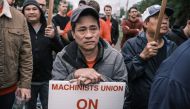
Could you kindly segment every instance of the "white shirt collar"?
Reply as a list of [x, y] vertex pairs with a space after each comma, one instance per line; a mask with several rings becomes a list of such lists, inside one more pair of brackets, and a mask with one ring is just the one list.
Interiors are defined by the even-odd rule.
[[3, 9], [1, 14], [0, 12], [0, 17], [3, 15], [7, 16], [8, 18], [12, 18], [11, 12], [10, 11], [10, 7], [7, 1], [8, 0], [3, 0]]

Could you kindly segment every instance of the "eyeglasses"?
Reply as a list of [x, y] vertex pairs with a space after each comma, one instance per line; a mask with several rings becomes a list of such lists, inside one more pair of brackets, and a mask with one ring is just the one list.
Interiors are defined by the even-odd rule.
[[137, 13], [139, 11], [131, 11], [131, 13]]
[[88, 28], [86, 27], [81, 27], [77, 29], [76, 27], [76, 32], [78, 32], [78, 34], [83, 35], [83, 36], [87, 34], [89, 32], [90, 34], [94, 34], [98, 32], [97, 31], [100, 29], [96, 26], [93, 26]]

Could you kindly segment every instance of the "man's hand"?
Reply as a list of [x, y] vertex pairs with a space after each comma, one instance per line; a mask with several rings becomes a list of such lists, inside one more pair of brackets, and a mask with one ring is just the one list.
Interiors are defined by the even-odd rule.
[[65, 30], [61, 30], [59, 25], [58, 27], [57, 25], [57, 31], [59, 35], [62, 35], [64, 31]]
[[141, 30], [137, 29], [136, 28], [137, 32], [141, 32], [139, 31]]
[[86, 85], [92, 83], [97, 83], [101, 81], [102, 79], [101, 75], [93, 69], [91, 68], [82, 68], [77, 70], [76, 70], [74, 74], [74, 76], [77, 82], [77, 84], [82, 84]]
[[124, 26], [124, 27], [126, 30], [131, 29], [127, 26]]
[[111, 44], [111, 45], [114, 49], [115, 45], [115, 44]]
[[147, 43], [147, 45], [146, 46], [140, 54], [140, 56], [143, 60], [147, 60], [154, 56], [156, 56], [158, 52], [158, 43], [154, 41]]
[[17, 88], [17, 91], [16, 89], [15, 95], [19, 97], [22, 101], [28, 101], [31, 97], [31, 90], [30, 89], [22, 88]]
[[52, 25], [48, 25], [45, 29], [45, 36], [50, 38], [54, 38], [55, 34], [55, 31]]

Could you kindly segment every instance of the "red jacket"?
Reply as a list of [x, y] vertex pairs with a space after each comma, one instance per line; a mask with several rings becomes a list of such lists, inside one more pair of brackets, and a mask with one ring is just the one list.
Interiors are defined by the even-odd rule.
[[132, 20], [126, 19], [128, 20], [123, 20], [121, 26], [122, 26], [123, 36], [122, 40], [121, 41], [121, 47], [122, 49], [123, 45], [127, 39], [128, 41], [128, 39], [133, 37], [137, 35], [138, 35], [139, 31], [141, 31], [143, 27], [143, 22], [142, 22], [138, 19], [134, 22], [130, 21]]

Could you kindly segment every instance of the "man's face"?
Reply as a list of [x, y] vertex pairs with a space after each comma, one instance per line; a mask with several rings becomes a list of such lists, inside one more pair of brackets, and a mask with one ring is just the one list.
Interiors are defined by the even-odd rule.
[[107, 16], [111, 16], [112, 10], [110, 7], [105, 7], [104, 11], [106, 15]]
[[137, 10], [132, 8], [129, 13], [129, 19], [132, 21], [136, 21], [138, 12]]
[[34, 5], [29, 5], [27, 6], [26, 6], [24, 10], [24, 14], [28, 22], [33, 23], [40, 22], [40, 18], [41, 14], [39, 9], [37, 9], [39, 8]]
[[97, 46], [99, 39], [100, 34], [100, 30], [96, 20], [94, 17], [90, 16], [84, 16], [79, 19], [79, 20], [76, 24], [75, 30], [73, 30], [73, 33], [72, 31], [75, 40], [81, 50], [82, 49], [84, 51], [91, 51], [95, 50], [95, 49]]
[[59, 6], [59, 10], [62, 14], [66, 14], [67, 12], [68, 7], [68, 3], [60, 3]]
[[[149, 18], [149, 21], [145, 21], [144, 25], [147, 30], [146, 31], [150, 33], [155, 34], [156, 29], [158, 21], [158, 14], [155, 15]], [[162, 35], [168, 32], [169, 28], [169, 17], [165, 14], [162, 21], [160, 30], [160, 34]]]
[[39, 4], [43, 11], [46, 12], [46, 0], [36, 0]]

